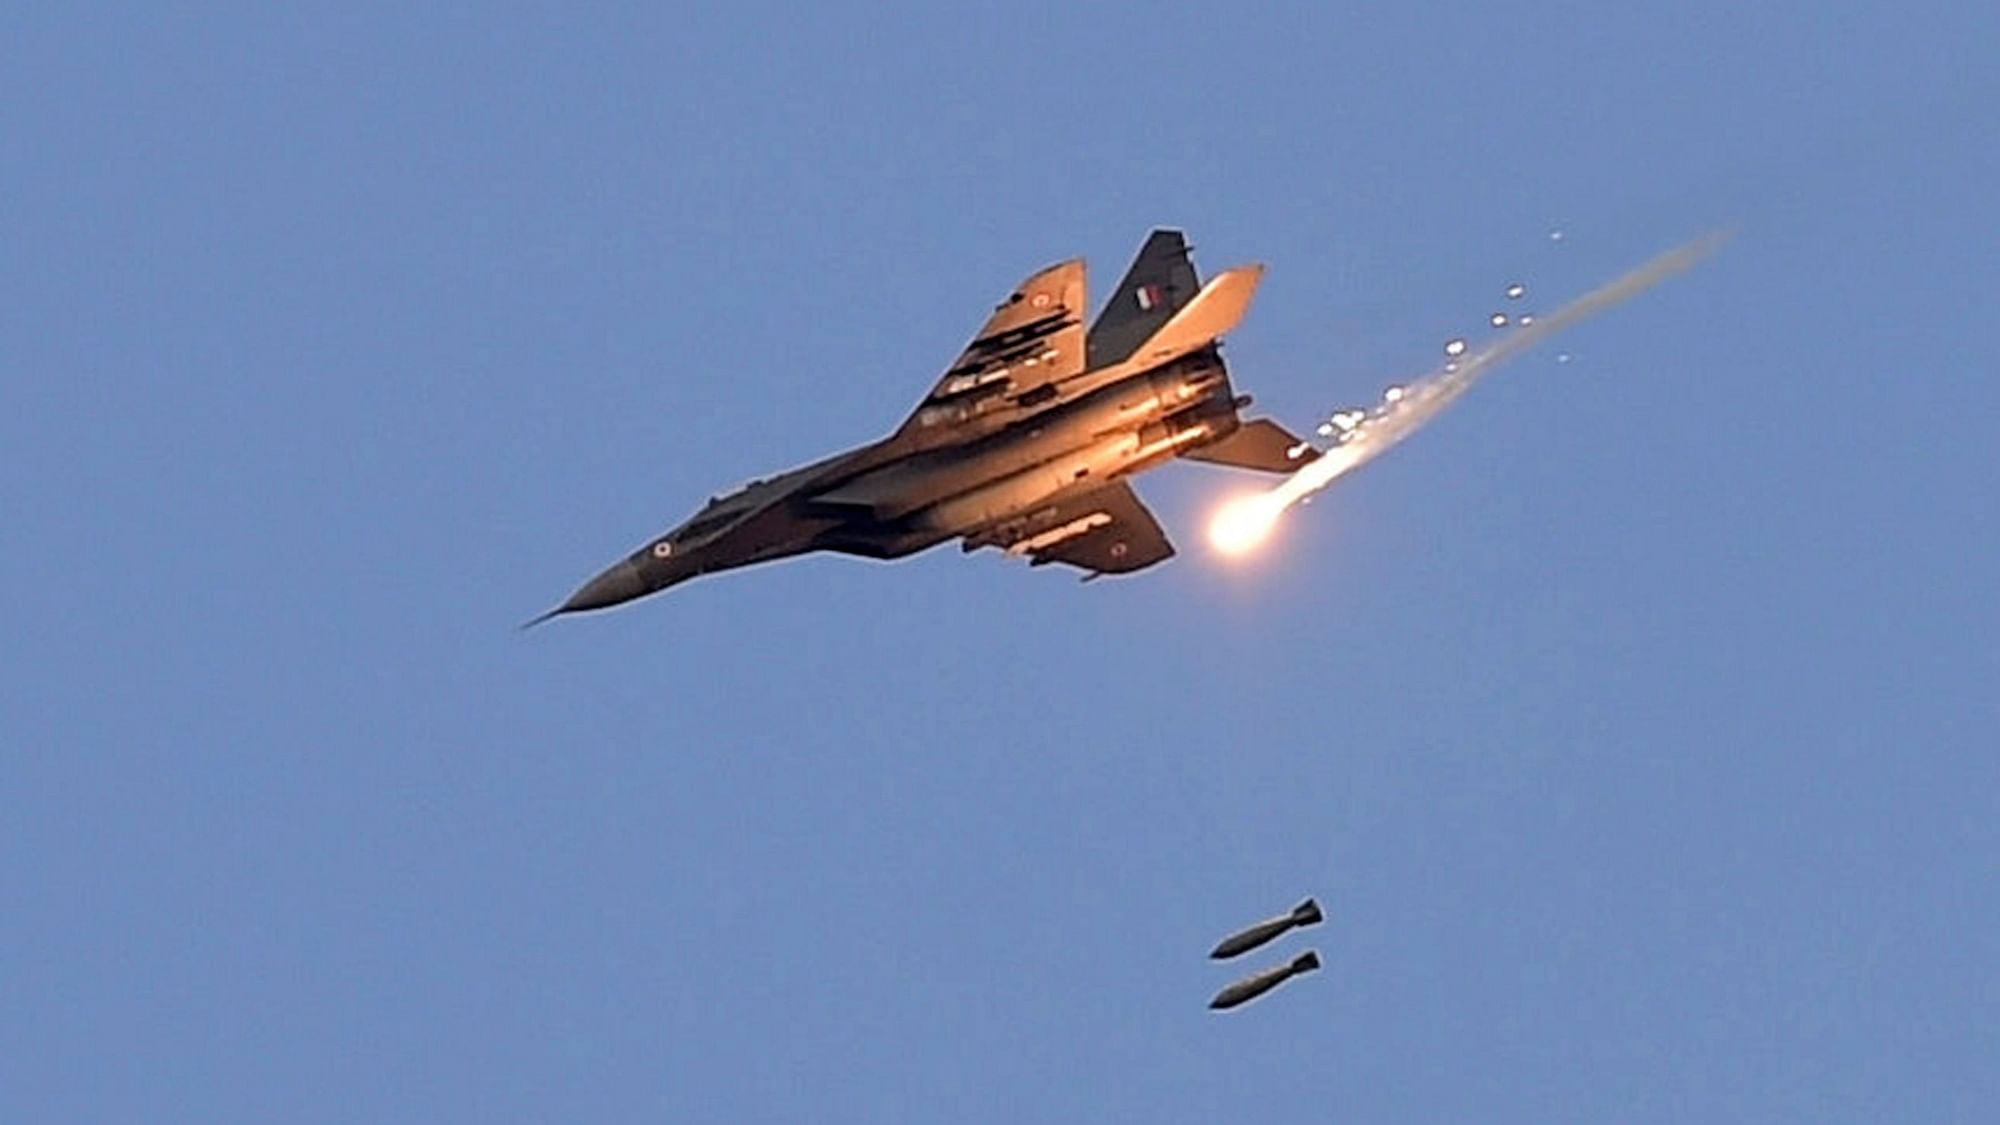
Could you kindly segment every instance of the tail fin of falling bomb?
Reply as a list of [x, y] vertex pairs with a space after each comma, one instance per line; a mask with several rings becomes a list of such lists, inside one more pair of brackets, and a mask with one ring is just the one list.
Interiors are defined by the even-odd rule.
[[1321, 452], [1270, 419], [1257, 419], [1244, 423], [1218, 441], [1192, 449], [1182, 455], [1186, 459], [1265, 472], [1289, 474], [1318, 458]]
[[1298, 927], [1314, 924], [1322, 920], [1320, 908], [1314, 899], [1308, 898], [1288, 913], [1264, 920], [1231, 934], [1220, 942], [1210, 953], [1211, 959], [1229, 959], [1259, 947]]
[[1291, 972], [1295, 975], [1317, 970], [1321, 967], [1321, 962], [1315, 950], [1308, 950], [1294, 959], [1290, 966]]

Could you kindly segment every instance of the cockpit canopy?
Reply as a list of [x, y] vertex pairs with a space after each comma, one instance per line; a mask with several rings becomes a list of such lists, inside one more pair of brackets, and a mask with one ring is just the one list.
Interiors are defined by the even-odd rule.
[[722, 530], [735, 521], [744, 513], [741, 507], [724, 507], [718, 504], [712, 504], [671, 534], [671, 540], [678, 544], [702, 539]]

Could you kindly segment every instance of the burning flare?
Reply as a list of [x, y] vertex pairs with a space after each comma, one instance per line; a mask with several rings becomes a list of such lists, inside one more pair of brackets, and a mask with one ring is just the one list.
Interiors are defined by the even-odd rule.
[[[1405, 385], [1391, 386], [1377, 407], [1339, 412], [1317, 432], [1333, 438], [1332, 449], [1268, 490], [1240, 496], [1227, 502], [1213, 517], [1208, 531], [1212, 546], [1230, 557], [1245, 554], [1266, 539], [1285, 510], [1369, 461], [1428, 423], [1487, 373], [1545, 339], [1597, 313], [1621, 303], [1696, 264], [1728, 239], [1730, 232], [1717, 232], [1658, 256], [1634, 270], [1543, 317], [1520, 316], [1511, 331], [1483, 349], [1469, 353], [1465, 341], [1454, 339], [1445, 349], [1452, 358], [1435, 372]], [[1518, 285], [1509, 287], [1508, 297], [1515, 297]]]
[[1226, 503], [1213, 517], [1208, 530], [1211, 545], [1222, 554], [1235, 556], [1247, 553], [1263, 542], [1275, 526], [1286, 505], [1275, 493], [1269, 491], [1243, 495]]

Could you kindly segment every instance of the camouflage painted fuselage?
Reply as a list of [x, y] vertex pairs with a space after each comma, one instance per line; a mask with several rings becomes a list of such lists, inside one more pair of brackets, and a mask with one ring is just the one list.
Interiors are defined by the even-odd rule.
[[595, 577], [552, 614], [613, 606], [706, 574], [820, 550], [892, 560], [957, 537], [967, 551], [991, 545], [1040, 565], [1059, 561], [1097, 575], [1129, 573], [1166, 560], [1174, 549], [1126, 479], [1180, 456], [1270, 471], [1289, 471], [1318, 453], [1268, 421], [1244, 422], [1217, 339], [1241, 318], [1261, 271], [1254, 267], [1229, 271], [1199, 289], [1180, 233], [1156, 230], [1087, 338], [1082, 329], [1083, 265], [1072, 261], [1041, 271], [1012, 293], [903, 426], [885, 439], [719, 496], [685, 522]]

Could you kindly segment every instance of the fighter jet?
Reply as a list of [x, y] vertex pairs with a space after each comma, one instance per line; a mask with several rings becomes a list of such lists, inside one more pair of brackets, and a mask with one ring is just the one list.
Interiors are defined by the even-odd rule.
[[991, 547], [1038, 565], [1060, 563], [1084, 570], [1086, 579], [1136, 572], [1168, 559], [1175, 550], [1128, 480], [1176, 457], [1284, 474], [1318, 457], [1318, 451], [1269, 420], [1240, 418], [1251, 399], [1234, 391], [1218, 340], [1240, 322], [1261, 278], [1262, 266], [1232, 268], [1200, 285], [1181, 231], [1155, 230], [1086, 334], [1086, 265], [1077, 258], [1034, 273], [1009, 293], [902, 425], [883, 440], [762, 480], [712, 500], [689, 519], [601, 573], [532, 624], [560, 614], [611, 607], [716, 572], [818, 551], [893, 560], [957, 538], [966, 552]]

